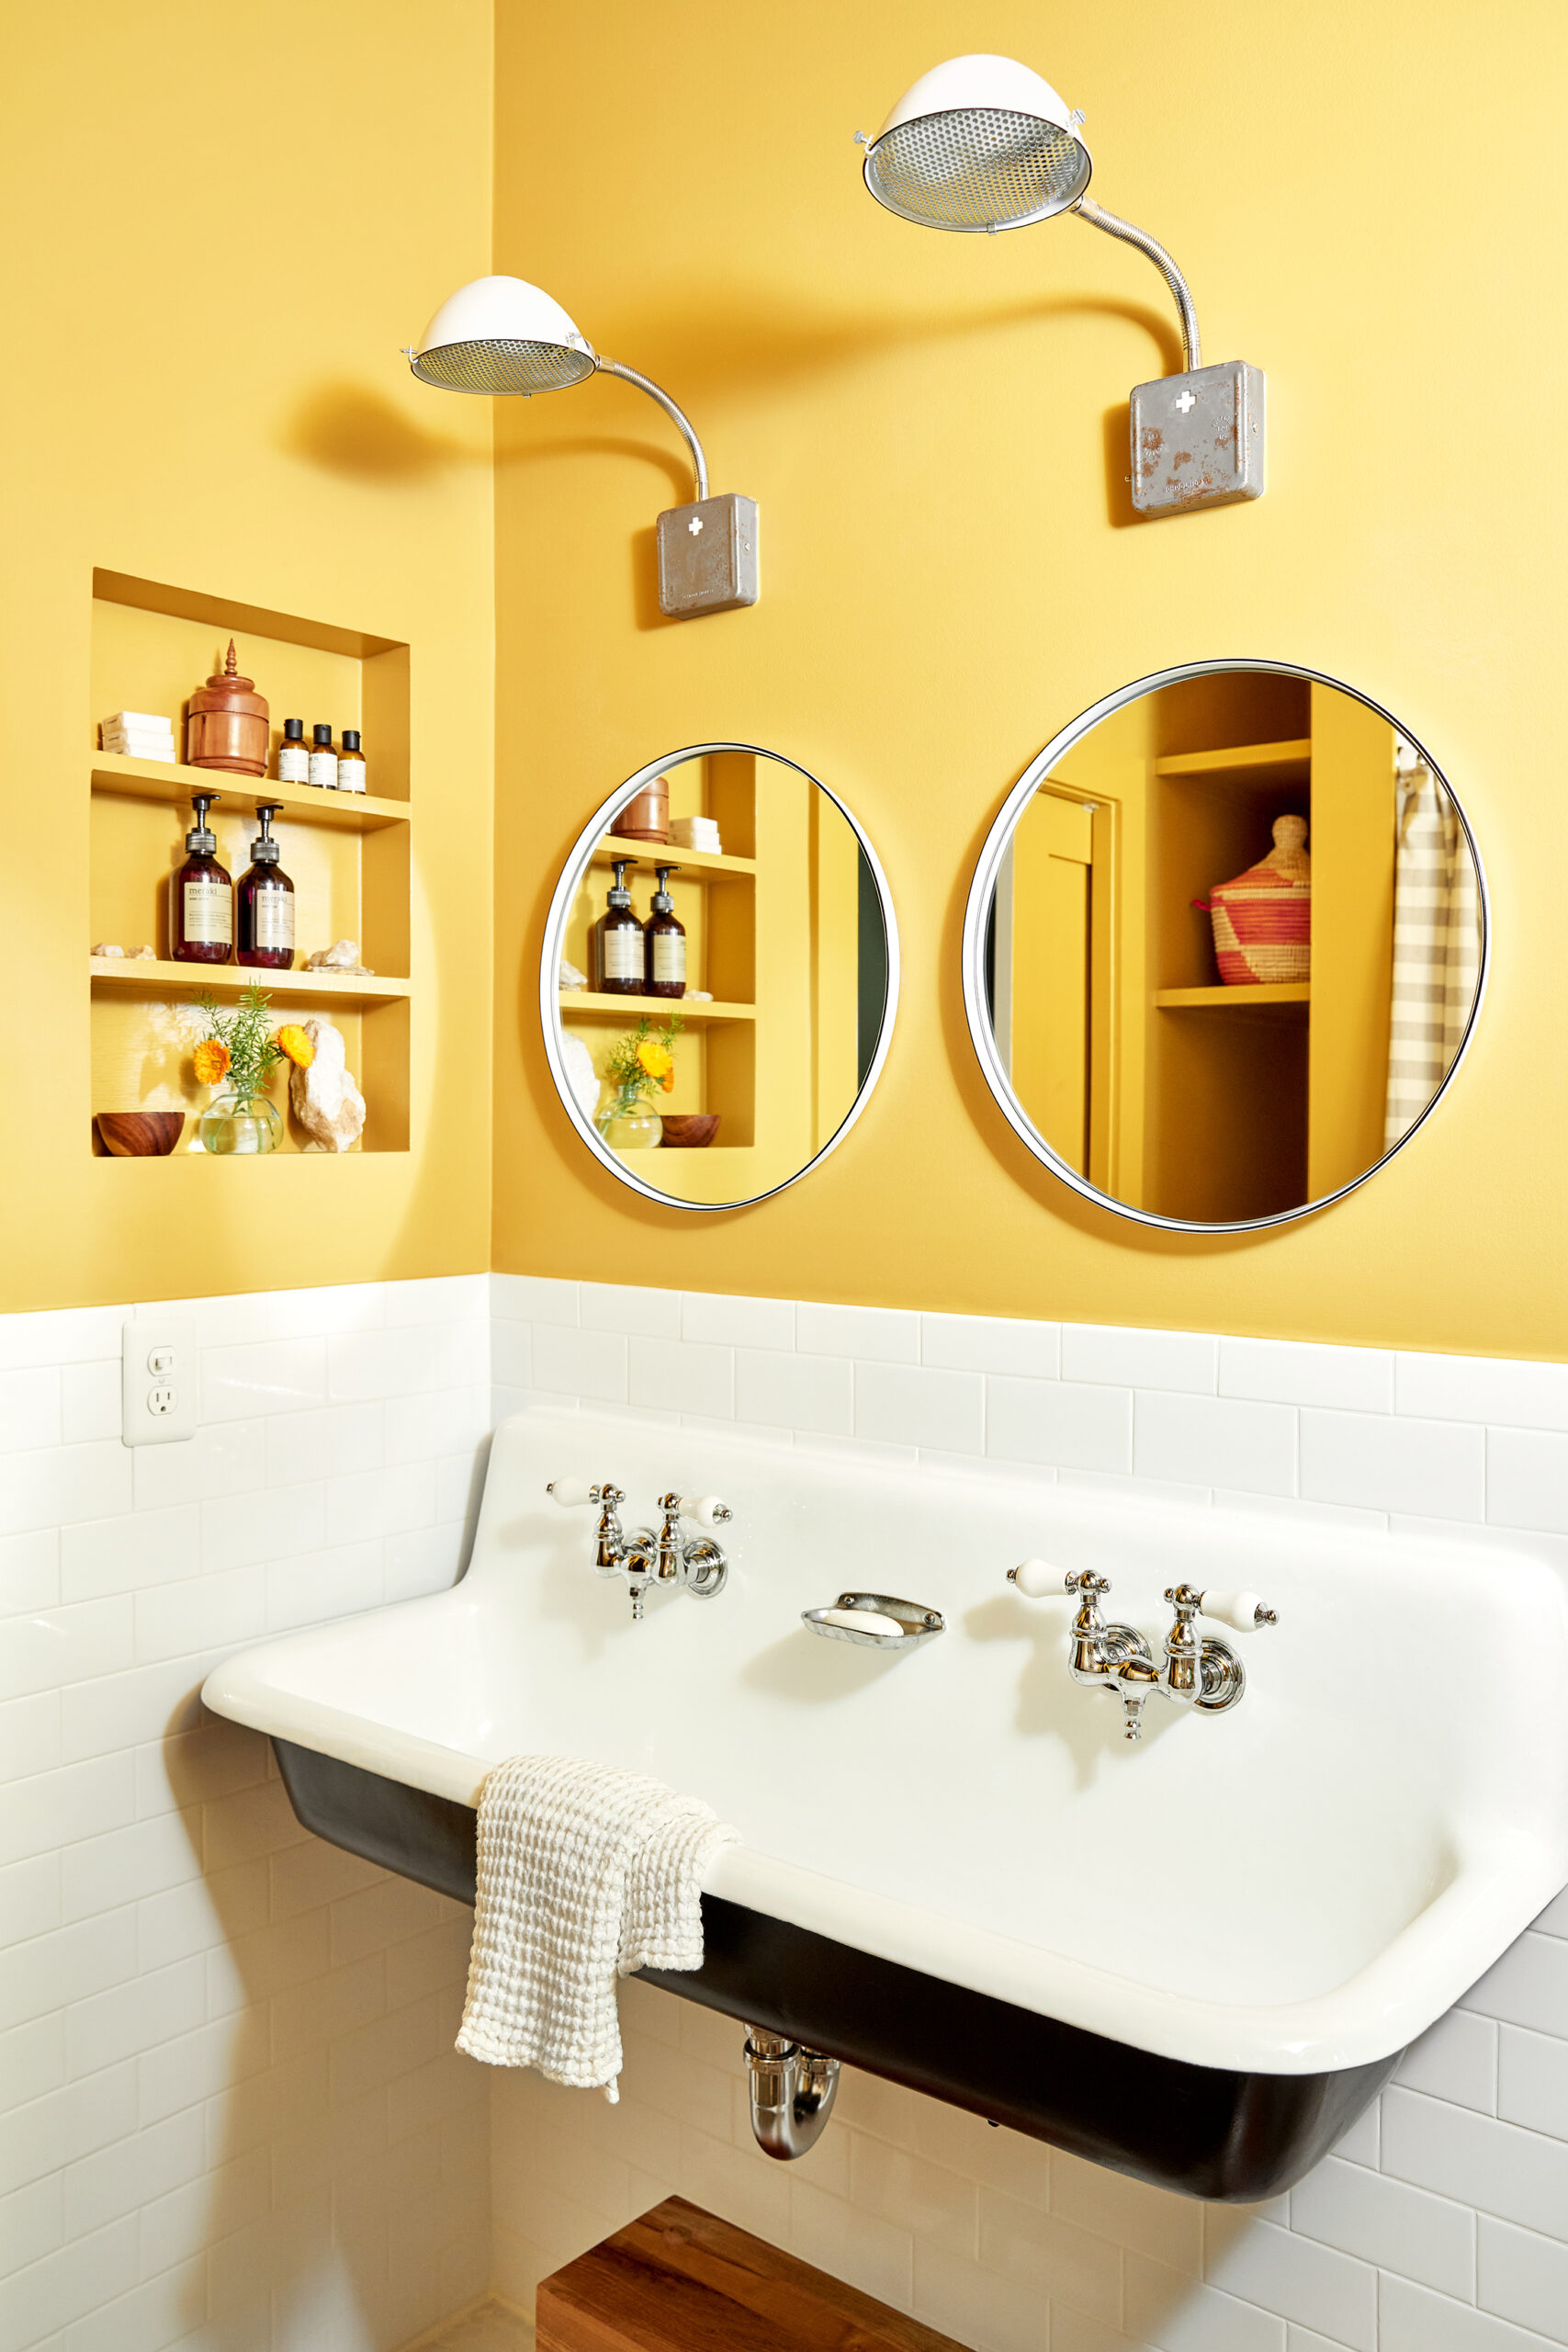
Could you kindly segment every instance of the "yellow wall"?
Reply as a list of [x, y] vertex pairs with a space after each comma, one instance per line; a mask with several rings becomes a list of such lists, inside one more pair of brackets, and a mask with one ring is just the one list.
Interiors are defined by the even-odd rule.
[[[1550, 386], [1568, 360], [1556, 177], [1568, 17], [1552, 0], [1506, 0], [1488, 16], [1480, 96], [1473, 7], [1435, 0], [1418, 21], [1391, 0], [1198, 0], [1177, 19], [1152, 0], [1044, 14], [1023, 0], [803, 0], [782, 11], [712, 0], [590, 0], [572, 9], [500, 0], [495, 264], [548, 285], [598, 345], [666, 382], [705, 435], [716, 484], [761, 501], [763, 600], [754, 611], [660, 627], [649, 583], [654, 512], [690, 494], [675, 436], [635, 391], [603, 380], [498, 418], [499, 820], [496, 1264], [538, 1273], [1499, 1352], [1565, 1353], [1562, 879], [1568, 818], [1556, 753], [1565, 603], [1559, 477], [1510, 424], [1514, 388]], [[1436, 748], [1480, 830], [1501, 939], [1481, 1035], [1455, 1096], [1387, 1172], [1333, 1212], [1260, 1240], [1149, 1237], [1073, 1199], [1015, 1144], [979, 1080], [963, 1023], [957, 956], [964, 892], [983, 832], [1007, 788], [1047, 737], [1104, 690], [1169, 662], [1246, 652], [1299, 660], [1371, 689]], [[615, 782], [663, 749], [725, 733], [776, 746], [826, 777], [862, 816], [890, 876], [902, 938], [905, 993], [887, 1072], [850, 1142], [807, 1184], [754, 1211], [699, 1219], [640, 1204], [590, 1164], [552, 1100], [531, 1009], [542, 921], [558, 861], [589, 809]], [[1210, 357], [1245, 356], [1269, 371], [1271, 488], [1260, 505], [1128, 526], [1121, 447], [1128, 386], [1177, 363], [1171, 309], [1146, 262], [1071, 220], [989, 240], [932, 234], [893, 220], [862, 192], [854, 143], [921, 70], [966, 47], [1005, 50], [1035, 62], [1088, 116], [1099, 198], [1168, 240], [1194, 285]]]
[[[0, 949], [6, 964], [3, 1309], [474, 1270], [488, 1260], [492, 662], [491, 420], [488, 402], [443, 400], [413, 383], [398, 354], [448, 289], [487, 266], [491, 228], [491, 17], [489, 1], [278, 0], [219, 15], [194, 0], [61, 0], [9, 17], [0, 104], [6, 476], [0, 616]], [[414, 977], [412, 1151], [270, 1163], [93, 1159], [87, 1061], [88, 842], [92, 576], [96, 566], [412, 644]]]
[[[593, 341], [668, 382], [707, 437], [716, 483], [761, 500], [764, 595], [757, 610], [665, 626], [651, 590], [653, 514], [689, 492], [679, 444], [647, 401], [613, 382], [498, 411], [492, 607], [491, 409], [414, 386], [395, 354], [446, 291], [491, 263], [491, 17], [480, 1], [274, 0], [222, 21], [190, 0], [66, 0], [8, 26], [4, 112], [6, 512], [0, 654], [6, 1306], [473, 1268], [487, 1261], [491, 626], [500, 638], [493, 1263], [542, 1272], [1548, 1355], [1568, 1352], [1561, 1264], [1563, 805], [1552, 751], [1564, 620], [1556, 477], [1500, 433], [1497, 385], [1548, 384], [1564, 359], [1551, 183], [1568, 21], [1548, 0], [1509, 0], [1487, 20], [1484, 187], [1450, 159], [1476, 152], [1473, 10], [1352, 5], [1199, 0], [1177, 30], [1151, 0], [1044, 19], [1020, 0], [795, 6], [499, 0], [494, 262], [551, 286]], [[1456, 1095], [1391, 1170], [1341, 1208], [1260, 1241], [1147, 1238], [1071, 1198], [1014, 1143], [978, 1080], [963, 1026], [956, 957], [966, 880], [989, 816], [1040, 743], [1105, 688], [1171, 661], [1241, 650], [1299, 659], [1370, 687], [1435, 746], [1481, 831], [1502, 941], [1481, 1036]], [[85, 1138], [89, 594], [94, 564], [412, 643], [416, 863], [412, 1151], [254, 1168], [94, 1161]], [[865, 821], [893, 882], [905, 957], [901, 1021], [882, 1087], [849, 1142], [807, 1185], [754, 1211], [699, 1218], [638, 1203], [590, 1163], [550, 1096], [533, 1012], [541, 921], [559, 857], [593, 803], [653, 752], [718, 734], [769, 742], [823, 775]], [[935, 237], [884, 215], [861, 191], [853, 140], [928, 63], [969, 45], [1028, 56], [1089, 111], [1099, 195], [1168, 238], [1196, 286], [1209, 351], [1268, 368], [1273, 488], [1261, 505], [1140, 527], [1126, 523], [1120, 435], [1128, 385], [1176, 361], [1165, 292], [1139, 257], [1069, 220], [995, 240]]]

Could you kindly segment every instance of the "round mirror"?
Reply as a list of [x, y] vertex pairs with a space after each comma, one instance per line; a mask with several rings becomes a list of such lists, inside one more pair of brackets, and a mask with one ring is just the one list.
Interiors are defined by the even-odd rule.
[[1110, 695], [1049, 742], [1010, 794], [985, 844], [968, 901], [964, 952], [968, 1024], [987, 1080], [1011, 1125], [1040, 1159], [1083, 1196], [1150, 1226], [1239, 1231], [1280, 1223], [1323, 1206], [1360, 1183], [1415, 1132], [1450, 1080], [1472, 1033], [1487, 969], [1488, 922], [1482, 865], [1463, 810], [1428, 752], [1387, 710], [1341, 684], [1293, 664], [1233, 662], [1180, 665]]
[[897, 941], [886, 881], [864, 832], [836, 796], [795, 763], [753, 745], [721, 741], [692, 746], [649, 763], [605, 800], [576, 842], [552, 898], [541, 966], [541, 1018], [552, 1075], [575, 1126], [603, 1163], [645, 1197], [701, 1211], [738, 1207], [766, 1198], [808, 1171], [843, 1139], [865, 1102], [887, 1052], [897, 996]]

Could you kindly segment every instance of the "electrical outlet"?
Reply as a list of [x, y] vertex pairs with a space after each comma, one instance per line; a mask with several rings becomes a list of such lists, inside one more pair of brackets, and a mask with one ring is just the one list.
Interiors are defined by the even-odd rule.
[[129, 1446], [185, 1441], [196, 1435], [197, 1361], [190, 1320], [181, 1316], [151, 1316], [128, 1322], [122, 1329], [122, 1442]]

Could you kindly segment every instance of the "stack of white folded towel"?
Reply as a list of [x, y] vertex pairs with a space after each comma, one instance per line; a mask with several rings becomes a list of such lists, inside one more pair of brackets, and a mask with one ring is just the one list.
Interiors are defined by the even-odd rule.
[[491, 1770], [479, 1793], [476, 1911], [465, 2012], [457, 2047], [494, 2065], [532, 2065], [552, 2081], [571, 2087], [600, 2087], [614, 2103], [622, 2060], [615, 1980], [642, 1967], [685, 1971], [702, 1966], [701, 1878], [713, 1851], [738, 1838], [705, 1804], [637, 1773], [577, 1758], [537, 1754], [514, 1758]]
[[153, 761], [175, 763], [176, 756], [173, 722], [161, 716], [122, 709], [101, 721], [102, 748], [105, 752]]
[[705, 816], [673, 818], [670, 826], [671, 843], [685, 848], [698, 850], [716, 854], [721, 853], [719, 829], [716, 820]]

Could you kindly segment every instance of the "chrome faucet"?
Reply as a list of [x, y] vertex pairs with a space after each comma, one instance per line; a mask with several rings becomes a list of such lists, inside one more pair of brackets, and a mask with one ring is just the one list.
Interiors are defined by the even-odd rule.
[[[591, 1504], [600, 1510], [594, 1539], [593, 1566], [597, 1574], [607, 1577], [625, 1575], [630, 1593], [634, 1623], [642, 1619], [644, 1597], [649, 1584], [677, 1584], [696, 1598], [715, 1597], [727, 1581], [728, 1566], [725, 1552], [705, 1531], [731, 1521], [731, 1510], [716, 1497], [684, 1497], [671, 1490], [658, 1498], [664, 1521], [657, 1537], [649, 1527], [624, 1532], [618, 1513], [626, 1493], [608, 1481], [592, 1485], [572, 1478], [551, 1481], [547, 1490], [564, 1509]], [[705, 1532], [687, 1540], [681, 1531], [683, 1519]]]
[[1069, 1634], [1069, 1672], [1075, 1682], [1112, 1691], [1122, 1701], [1124, 1736], [1131, 1742], [1141, 1738], [1143, 1708], [1150, 1693], [1156, 1690], [1173, 1703], [1206, 1713], [1224, 1712], [1240, 1702], [1247, 1681], [1242, 1662], [1229, 1644], [1198, 1633], [1194, 1622], [1200, 1613], [1239, 1632], [1252, 1632], [1278, 1623], [1277, 1612], [1250, 1592], [1201, 1591], [1185, 1582], [1166, 1589], [1165, 1600], [1174, 1607], [1175, 1619], [1165, 1639], [1163, 1665], [1156, 1666], [1147, 1640], [1134, 1627], [1102, 1620], [1099, 1603], [1111, 1589], [1109, 1581], [1090, 1570], [1064, 1573], [1034, 1558], [1009, 1571], [1009, 1577], [1028, 1599], [1065, 1594], [1077, 1601]]

